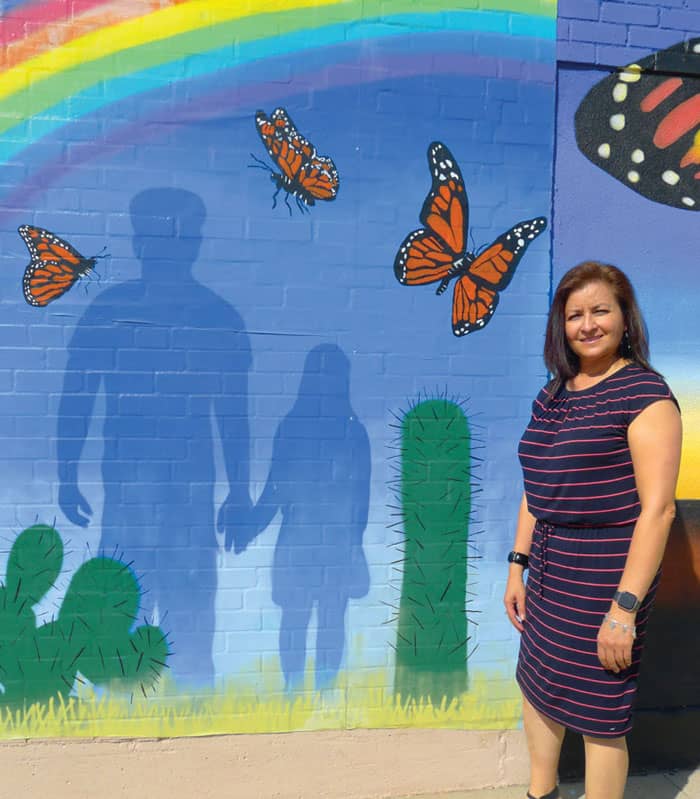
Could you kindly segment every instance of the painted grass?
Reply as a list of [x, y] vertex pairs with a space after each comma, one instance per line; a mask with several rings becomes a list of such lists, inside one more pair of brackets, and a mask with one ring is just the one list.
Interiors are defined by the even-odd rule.
[[0, 738], [176, 737], [221, 734], [269, 733], [327, 729], [374, 728], [398, 728], [509, 729], [518, 726], [520, 715], [520, 697], [514, 681], [483, 675], [472, 675], [470, 690], [448, 704], [445, 700], [439, 707], [425, 701], [402, 703], [387, 686], [386, 674], [370, 674], [361, 681], [342, 679], [334, 690], [322, 694], [307, 692], [290, 701], [285, 695], [261, 696], [231, 684], [221, 692], [203, 696], [156, 695], [148, 700], [88, 692], [65, 701], [55, 700], [14, 711], [5, 709], [0, 716]]

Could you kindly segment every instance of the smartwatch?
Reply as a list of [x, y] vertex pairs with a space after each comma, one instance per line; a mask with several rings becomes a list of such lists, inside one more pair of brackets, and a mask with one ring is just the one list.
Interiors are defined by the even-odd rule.
[[511, 551], [509, 554], [507, 559], [509, 563], [516, 563], [517, 565], [521, 565], [523, 569], [527, 569], [529, 564], [529, 560], [528, 556], [522, 553], [515, 551]]
[[638, 599], [636, 595], [630, 592], [617, 590], [613, 597], [614, 600], [621, 609], [630, 612], [636, 612], [641, 605], [641, 600]]

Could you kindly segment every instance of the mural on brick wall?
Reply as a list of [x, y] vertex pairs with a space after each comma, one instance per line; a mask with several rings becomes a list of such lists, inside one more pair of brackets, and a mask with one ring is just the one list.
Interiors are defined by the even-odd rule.
[[[21, 712], [0, 717], [0, 735], [167, 735], [366, 726], [513, 727], [520, 722], [519, 696], [513, 680], [516, 640], [502, 613], [503, 555], [510, 543], [521, 491], [515, 445], [544, 376], [540, 347], [551, 274], [548, 235], [553, 150], [555, 3], [548, 0], [473, 3], [454, 0], [314, 0], [254, 0], [243, 7], [228, 0], [96, 2], [73, 9], [57, 3], [4, 3], [0, 84], [0, 260], [6, 275], [0, 331], [0, 429], [3, 439], [0, 509], [6, 586], [14, 579], [16, 551], [38, 519], [65, 541], [60, 579], [47, 576], [22, 606], [25, 641], [39, 640], [97, 613], [111, 630], [112, 661], [101, 644], [65, 647], [62, 685], [44, 682], [40, 691], [0, 674], [0, 688]], [[98, 563], [111, 582], [88, 609], [72, 601], [74, 588]], [[451, 335], [449, 302], [432, 291], [398, 286], [396, 280], [454, 289]], [[42, 648], [21, 649], [37, 674], [47, 665]], [[429, 280], [416, 279], [417, 248], [430, 255]], [[0, 660], [15, 639], [8, 620], [0, 626]], [[50, 693], [59, 712], [43, 712]]]

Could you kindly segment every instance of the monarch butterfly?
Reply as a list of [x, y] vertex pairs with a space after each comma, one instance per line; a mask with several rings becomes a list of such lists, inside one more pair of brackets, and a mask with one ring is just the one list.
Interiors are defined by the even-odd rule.
[[504, 233], [478, 255], [465, 249], [468, 230], [468, 201], [463, 179], [458, 165], [448, 148], [440, 142], [432, 142], [428, 148], [427, 155], [432, 177], [432, 185], [421, 210], [420, 220], [425, 227], [411, 232], [399, 247], [394, 264], [394, 273], [399, 282], [405, 285], [419, 285], [439, 282], [436, 292], [439, 296], [446, 290], [451, 280], [455, 279], [452, 309], [452, 327], [454, 335], [461, 336], [483, 328], [490, 320], [498, 304], [500, 291], [507, 287], [523, 254], [531, 242], [546, 228], [547, 220], [542, 217], [520, 222]]
[[288, 195], [294, 196], [300, 210], [305, 210], [305, 206], [313, 206], [316, 200], [334, 201], [339, 187], [339, 178], [335, 165], [330, 157], [318, 155], [314, 146], [300, 134], [284, 108], [276, 108], [270, 118], [262, 111], [257, 111], [255, 119], [258, 132], [270, 156], [281, 172], [275, 172], [266, 164], [254, 156], [254, 160], [260, 165], [271, 172], [271, 178], [278, 188], [273, 197], [273, 209], [276, 205], [277, 196], [281, 190], [286, 191], [285, 202], [291, 213], [291, 208], [287, 200]]
[[67, 242], [47, 230], [29, 225], [21, 225], [18, 230], [30, 253], [31, 260], [24, 273], [23, 280], [23, 291], [26, 302], [34, 307], [42, 307], [64, 295], [77, 281], [92, 271], [96, 263], [97, 257], [85, 258]]
[[700, 72], [700, 38], [694, 38], [653, 54], [615, 72], [595, 85], [581, 102], [575, 114], [576, 141], [580, 150], [591, 162], [634, 191], [651, 200], [685, 210], [700, 210], [700, 94], [697, 89]]

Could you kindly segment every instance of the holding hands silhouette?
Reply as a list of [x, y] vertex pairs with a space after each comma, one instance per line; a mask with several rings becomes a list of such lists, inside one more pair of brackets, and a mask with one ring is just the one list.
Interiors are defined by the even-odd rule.
[[217, 529], [219, 533], [225, 534], [225, 548], [227, 552], [233, 548], [234, 554], [239, 554], [245, 551], [249, 543], [256, 537], [260, 530], [252, 527], [253, 505], [247, 492], [242, 493], [230, 491], [220, 508], [217, 517]]

